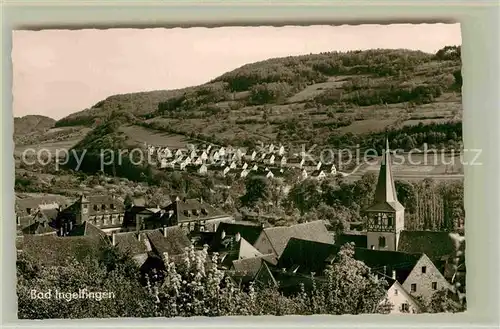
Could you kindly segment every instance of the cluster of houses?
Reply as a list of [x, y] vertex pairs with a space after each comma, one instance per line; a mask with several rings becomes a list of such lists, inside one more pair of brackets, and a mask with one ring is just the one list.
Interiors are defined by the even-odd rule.
[[169, 261], [179, 262], [188, 248], [201, 249], [208, 246], [210, 254], [217, 253], [218, 265], [232, 281], [242, 286], [252, 283], [277, 286], [284, 294], [297, 292], [300, 287], [311, 288], [315, 282], [325, 282], [324, 270], [335, 261], [341, 246], [347, 243], [354, 243], [354, 258], [365, 263], [375, 275], [387, 282], [387, 299], [392, 305], [391, 313], [419, 313], [425, 311], [422, 301], [429, 301], [435, 293], [441, 290], [452, 291], [456, 281], [462, 282], [465, 290], [465, 262], [462, 243], [458, 255], [455, 241], [448, 232], [422, 231], [406, 231], [404, 223], [405, 208], [398, 201], [392, 174], [390, 158], [387, 151], [381, 165], [373, 204], [364, 210], [367, 220], [362, 232], [346, 232], [338, 235], [330, 232], [323, 221], [314, 221], [288, 226], [269, 227], [253, 222], [236, 222], [232, 216], [200, 200], [175, 198], [166, 208], [132, 205], [126, 208], [118, 198], [111, 196], [82, 196], [70, 205], [56, 207], [57, 202], [30, 209], [32, 223], [24, 226], [18, 216], [17, 252], [30, 254], [55, 267], [66, 257], [86, 249], [94, 248], [96, 244], [108, 244], [131, 256], [143, 273], [160, 281], [162, 271], [165, 267], [163, 255], [168, 254]]
[[210, 172], [223, 176], [232, 175], [243, 178], [254, 174], [270, 178], [283, 176], [286, 170], [298, 171], [298, 176], [303, 179], [310, 178], [322, 179], [329, 175], [337, 175], [337, 170], [334, 164], [325, 164], [308, 159], [301, 153], [290, 154], [283, 145], [276, 146], [273, 144], [262, 146], [250, 152], [243, 148], [223, 147], [217, 147], [212, 145], [204, 146], [199, 149], [195, 146], [190, 144], [186, 148], [172, 149], [166, 147], [146, 145], [149, 155], [157, 157], [159, 168], [171, 170], [192, 171], [204, 176]]

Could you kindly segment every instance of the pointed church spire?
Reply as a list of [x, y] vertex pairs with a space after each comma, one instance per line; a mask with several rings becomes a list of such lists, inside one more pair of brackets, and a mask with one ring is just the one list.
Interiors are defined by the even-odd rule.
[[395, 203], [399, 204], [395, 187], [393, 176], [392, 177], [391, 158], [388, 138], [386, 138], [386, 147], [382, 159], [374, 199], [374, 203]]

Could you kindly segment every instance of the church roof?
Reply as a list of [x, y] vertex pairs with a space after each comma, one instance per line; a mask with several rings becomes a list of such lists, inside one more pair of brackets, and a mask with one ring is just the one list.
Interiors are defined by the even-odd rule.
[[[326, 266], [334, 260], [341, 248], [340, 246], [331, 244], [291, 238], [285, 250], [279, 259], [277, 267], [289, 269], [298, 265], [297, 273], [308, 274], [314, 272], [318, 275], [322, 275]], [[354, 257], [355, 259], [364, 263], [374, 271], [391, 275], [393, 270], [396, 271], [396, 277], [399, 282], [403, 282], [422, 256], [422, 253], [408, 253], [396, 251], [374, 250], [356, 247]]]
[[407, 231], [403, 230], [400, 235], [398, 246], [398, 251], [410, 253], [425, 253], [432, 261], [440, 260], [444, 257], [454, 256], [456, 251], [455, 243], [451, 237], [449, 232], [435, 231]]
[[390, 152], [388, 139], [386, 139], [386, 148], [382, 159], [375, 193], [374, 198], [373, 205], [365, 210], [370, 211], [397, 211], [405, 209], [398, 201], [393, 177], [392, 173]]
[[340, 234], [336, 237], [335, 242], [336, 245], [341, 246], [348, 243], [354, 243], [355, 247], [366, 248], [367, 248], [367, 239], [366, 232], [362, 232], [362, 234], [352, 234], [346, 233]]

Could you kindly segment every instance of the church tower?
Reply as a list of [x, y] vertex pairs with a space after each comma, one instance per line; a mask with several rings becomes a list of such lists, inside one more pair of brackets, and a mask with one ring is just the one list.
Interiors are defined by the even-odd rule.
[[76, 214], [76, 223], [74, 224], [81, 224], [87, 221], [88, 221], [89, 215], [89, 208], [90, 202], [89, 200], [83, 192], [77, 202], [77, 206], [78, 208]]
[[386, 138], [386, 148], [381, 163], [373, 204], [364, 211], [367, 217], [367, 247], [371, 249], [396, 251], [398, 248], [398, 242], [400, 233], [404, 228], [404, 208], [398, 201], [393, 177], [391, 167], [391, 159], [388, 140]]

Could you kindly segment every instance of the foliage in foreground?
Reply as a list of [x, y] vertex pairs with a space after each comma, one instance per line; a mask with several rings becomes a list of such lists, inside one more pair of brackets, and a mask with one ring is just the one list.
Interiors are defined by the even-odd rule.
[[[206, 249], [199, 251], [187, 250], [184, 259], [176, 265], [168, 260], [168, 255], [164, 255], [164, 260], [167, 264], [163, 281], [148, 280], [146, 288], [139, 284], [139, 272], [132, 262], [118, 255], [112, 249], [107, 253], [113, 255], [98, 260], [89, 259], [79, 262], [74, 261], [70, 266], [58, 267], [45, 266], [25, 255], [20, 256], [17, 263], [18, 275], [17, 287], [19, 304], [18, 318], [38, 319], [46, 318], [140, 317], [209, 316], [241, 315], [334, 314], [356, 314], [379, 311], [378, 306], [385, 293], [384, 282], [376, 279], [364, 264], [352, 259], [352, 247], [348, 246], [340, 252], [335, 263], [325, 273], [326, 282], [314, 283], [313, 288], [306, 291], [303, 287], [296, 293], [284, 295], [277, 288], [266, 285], [252, 285], [244, 290], [217, 267], [217, 255], [209, 256]], [[115, 297], [98, 301], [90, 299], [76, 299], [68, 301], [54, 297], [55, 291], [66, 292], [77, 292], [84, 287], [89, 291], [113, 292]], [[41, 292], [52, 291], [52, 299], [32, 299], [30, 295], [32, 289]]]
[[[300, 284], [296, 292], [283, 293], [281, 289], [262, 282], [243, 288], [217, 267], [217, 254], [209, 255], [206, 248], [202, 250], [187, 249], [184, 258], [175, 264], [164, 253], [163, 260], [167, 265], [160, 281], [154, 273], [150, 273], [146, 286], [139, 285], [141, 273], [131, 259], [118, 253], [115, 249], [108, 247], [96, 258], [73, 261], [67, 266], [52, 267], [44, 265], [26, 255], [20, 255], [17, 262], [18, 280], [17, 286], [18, 300], [18, 317], [23, 319], [67, 318], [149, 317], [256, 315], [290, 315], [388, 313], [393, 306], [388, 302], [386, 292], [387, 282], [378, 279], [363, 262], [355, 260], [353, 246], [348, 244], [342, 247], [331, 265], [325, 271], [320, 279], [312, 275], [306, 282], [312, 282], [312, 286]], [[99, 300], [77, 298], [70, 301], [55, 298], [55, 292], [77, 292], [84, 287], [90, 292], [113, 292], [115, 297]], [[454, 312], [462, 310], [444, 294], [440, 292], [426, 306], [428, 312]], [[30, 294], [33, 289], [39, 292], [52, 291], [52, 299], [33, 299]]]

